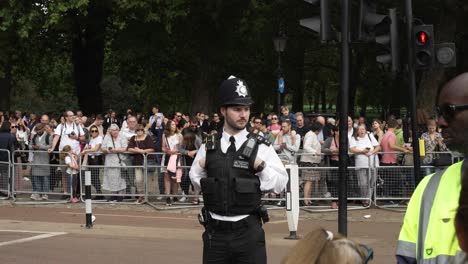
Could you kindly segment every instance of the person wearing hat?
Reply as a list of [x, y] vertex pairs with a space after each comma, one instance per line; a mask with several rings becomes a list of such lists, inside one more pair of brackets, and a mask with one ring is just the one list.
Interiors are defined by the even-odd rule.
[[204, 245], [203, 254], [203, 263], [267, 263], [266, 259], [265, 236], [262, 224], [268, 221], [266, 212], [261, 206], [261, 191], [272, 191], [279, 193], [285, 189], [288, 179], [287, 171], [271, 145], [260, 137], [251, 136], [246, 129], [250, 113], [250, 106], [253, 102], [246, 82], [238, 77], [231, 76], [221, 84], [219, 93], [220, 111], [225, 120], [222, 132], [218, 138], [209, 137], [201, 147], [197, 154], [190, 171], [190, 178], [195, 188], [201, 188], [203, 193], [204, 207], [199, 217], [200, 223], [205, 226], [205, 231], [202, 236]]

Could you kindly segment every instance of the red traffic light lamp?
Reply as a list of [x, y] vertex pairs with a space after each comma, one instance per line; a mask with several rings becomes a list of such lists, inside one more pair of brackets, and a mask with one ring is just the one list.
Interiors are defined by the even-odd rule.
[[434, 61], [434, 42], [433, 25], [418, 25], [413, 27], [414, 45], [414, 49], [415, 69], [429, 69], [433, 67]]
[[424, 31], [420, 31], [416, 33], [416, 37], [417, 43], [421, 45], [425, 45], [427, 43], [429, 36], [428, 38], [428, 33]]

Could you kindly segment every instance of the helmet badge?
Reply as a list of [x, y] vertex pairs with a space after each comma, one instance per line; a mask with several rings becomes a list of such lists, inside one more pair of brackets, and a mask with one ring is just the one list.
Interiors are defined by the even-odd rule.
[[240, 96], [246, 97], [248, 94], [247, 89], [243, 82], [244, 81], [238, 80], [237, 83], [236, 89], [237, 88], [235, 92]]

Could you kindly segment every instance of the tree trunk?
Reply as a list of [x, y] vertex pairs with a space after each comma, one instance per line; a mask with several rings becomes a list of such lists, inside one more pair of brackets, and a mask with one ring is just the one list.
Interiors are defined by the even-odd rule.
[[72, 41], [72, 51], [73, 73], [79, 107], [86, 113], [102, 113], [102, 95], [100, 83], [102, 79], [104, 56], [105, 36], [107, 24], [107, 20], [110, 14], [110, 10], [103, 4], [100, 4], [100, 1], [91, 1], [88, 10], [88, 16], [84, 25], [80, 23], [81, 18], [75, 18], [74, 33], [74, 37]]
[[15, 35], [12, 30], [0, 33], [0, 55], [2, 58], [1, 63], [3, 64], [2, 66], [3, 76], [0, 77], [0, 111], [5, 111], [10, 110], [11, 104], [12, 78], [12, 68], [13, 60], [12, 60], [14, 52], [11, 48], [15, 46], [13, 43], [17, 42]]
[[326, 97], [326, 93], [327, 87], [325, 86], [324, 88], [322, 85], [320, 94], [321, 100], [321, 111], [322, 113], [326, 113], [327, 112]]
[[11, 91], [12, 85], [11, 80], [12, 82], [11, 75], [11, 67], [12, 69], [10, 62], [9, 62], [5, 65], [4, 70], [4, 74], [3, 78], [0, 78], [0, 88], [1, 92], [0, 101], [0, 110], [3, 111], [10, 110], [11, 104], [10, 106], [11, 98]]
[[289, 91], [293, 93], [292, 112], [299, 112], [303, 111], [304, 103], [304, 83], [303, 79], [304, 71], [299, 69], [304, 69], [304, 62], [305, 48], [306, 42], [299, 39], [295, 39], [294, 44], [288, 50], [288, 54], [291, 56], [288, 63], [289, 67]]
[[[349, 96], [348, 115], [352, 117], [356, 114], [354, 113], [355, 109], [355, 101], [357, 89], [357, 84], [360, 83], [360, 67], [354, 67], [357, 65], [363, 65], [364, 61], [364, 57], [363, 54], [359, 54], [361, 50], [357, 49], [353, 49], [352, 47], [351, 51], [350, 80], [349, 92]], [[353, 62], [353, 58], [355, 62], [354, 64]]]
[[190, 112], [192, 116], [197, 112], [201, 112], [211, 114], [213, 107], [213, 102], [216, 102], [216, 108], [220, 102], [217, 99], [218, 92], [218, 88], [221, 83], [217, 84], [218, 86], [211, 81], [209, 81], [213, 79], [211, 73], [210, 66], [207, 66], [206, 63], [202, 63], [202, 65], [200, 65], [198, 75], [194, 83], [191, 96], [191, 103]]

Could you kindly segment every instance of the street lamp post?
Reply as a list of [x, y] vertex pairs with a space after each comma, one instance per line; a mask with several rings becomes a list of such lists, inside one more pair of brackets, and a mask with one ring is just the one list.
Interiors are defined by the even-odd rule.
[[281, 56], [285, 49], [286, 45], [287, 38], [286, 38], [285, 34], [280, 31], [278, 35], [277, 36], [273, 38], [273, 42], [275, 50], [278, 54], [278, 64], [277, 73], [278, 77], [277, 104], [277, 109], [279, 115], [280, 113], [281, 99], [281, 95], [284, 91], [284, 82], [282, 70], [281, 65]]

